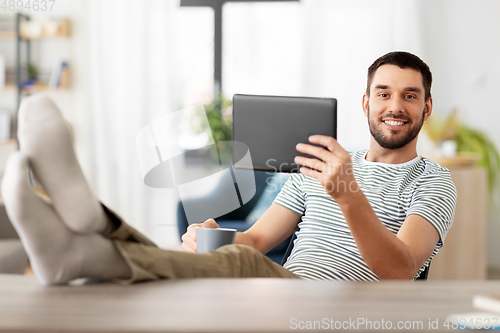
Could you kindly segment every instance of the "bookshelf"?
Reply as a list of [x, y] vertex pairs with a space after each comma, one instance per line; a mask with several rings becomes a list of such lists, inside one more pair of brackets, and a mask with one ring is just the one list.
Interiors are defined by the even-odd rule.
[[70, 37], [70, 23], [68, 19], [64, 18], [56, 20], [39, 21], [31, 20], [31, 16], [21, 13], [16, 13], [15, 18], [14, 31], [0, 31], [0, 41], [15, 44], [15, 65], [14, 82], [9, 82], [4, 86], [0, 88], [1, 93], [16, 93], [16, 101], [13, 116], [11, 135], [13, 139], [16, 139], [16, 125], [17, 113], [21, 100], [24, 96], [43, 91], [55, 91], [68, 89], [69, 85], [69, 78], [67, 66], [60, 64], [62, 71], [57, 73], [56, 84], [53, 82], [32, 82], [32, 84], [26, 84], [29, 79], [28, 68], [28, 64], [32, 64], [32, 42], [43, 43], [44, 40]]

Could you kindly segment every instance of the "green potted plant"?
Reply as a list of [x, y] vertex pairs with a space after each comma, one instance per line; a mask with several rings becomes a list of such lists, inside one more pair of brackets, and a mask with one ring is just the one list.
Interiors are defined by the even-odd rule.
[[28, 77], [28, 81], [36, 82], [38, 78], [38, 70], [36, 66], [32, 63], [28, 63], [27, 66]]
[[484, 132], [470, 127], [459, 120], [457, 110], [453, 110], [453, 112], [445, 119], [440, 118], [437, 114], [433, 114], [424, 124], [423, 130], [429, 138], [436, 146], [440, 146], [445, 140], [450, 140], [455, 141], [458, 155], [471, 156], [470, 153], [477, 155], [476, 162], [477, 165], [486, 169], [488, 177], [488, 188], [492, 197], [493, 192], [499, 188], [500, 162], [500, 155], [497, 148]]
[[[222, 94], [220, 94], [204, 105], [204, 110], [198, 108], [195, 114], [195, 119], [201, 120], [191, 122], [191, 129], [193, 133], [197, 135], [202, 134], [208, 138], [212, 136], [220, 152], [223, 156], [218, 156], [217, 150], [212, 149], [206, 150], [202, 157], [198, 151], [188, 152], [186, 156], [193, 158], [207, 158], [219, 163], [219, 157], [220, 157], [224, 164], [231, 160], [231, 151], [227, 148], [228, 146], [221, 147], [219, 144], [220, 141], [232, 141], [232, 101], [228, 99]], [[208, 122], [204, 121], [205, 115]]]
[[228, 99], [221, 93], [204, 106], [208, 121], [209, 126], [203, 126], [203, 131], [208, 135], [212, 134], [215, 142], [222, 141], [231, 141], [232, 137], [232, 101]]

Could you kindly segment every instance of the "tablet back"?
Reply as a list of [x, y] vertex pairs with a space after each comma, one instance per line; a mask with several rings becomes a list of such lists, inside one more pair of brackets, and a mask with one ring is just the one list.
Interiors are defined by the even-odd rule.
[[289, 97], [246, 95], [236, 94], [233, 98], [233, 140], [247, 145], [251, 154], [252, 165], [247, 164], [246, 159], [241, 160], [245, 153], [244, 149], [237, 145], [233, 149], [233, 163], [236, 168], [280, 172], [298, 172], [298, 167], [292, 160], [299, 154], [295, 147], [297, 143], [308, 143], [308, 136], [315, 134], [321, 134], [336, 137], [337, 103], [336, 99], [330, 98]]

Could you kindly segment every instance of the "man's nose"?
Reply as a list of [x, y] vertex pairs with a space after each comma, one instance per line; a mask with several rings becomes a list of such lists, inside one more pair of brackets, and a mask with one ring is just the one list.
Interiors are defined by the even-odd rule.
[[404, 110], [404, 106], [403, 99], [400, 97], [394, 97], [391, 99], [390, 108], [389, 112], [390, 111], [394, 113], [402, 113]]

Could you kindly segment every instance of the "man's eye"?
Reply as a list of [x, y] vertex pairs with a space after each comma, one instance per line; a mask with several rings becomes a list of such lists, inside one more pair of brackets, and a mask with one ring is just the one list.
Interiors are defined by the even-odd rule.
[[417, 98], [413, 95], [406, 95], [406, 98], [409, 99], [414, 99]]
[[388, 95], [387, 93], [386, 93], [380, 93], [379, 96], [384, 98], [389, 96]]

